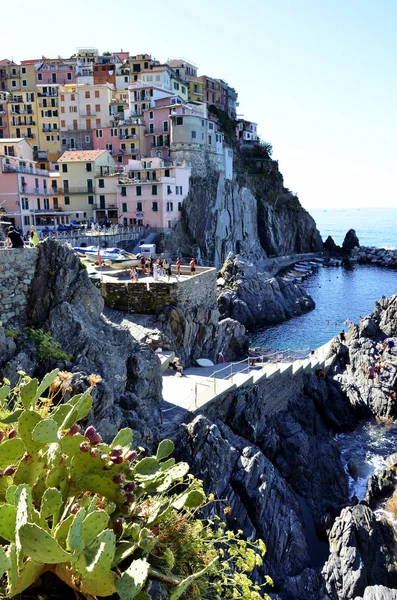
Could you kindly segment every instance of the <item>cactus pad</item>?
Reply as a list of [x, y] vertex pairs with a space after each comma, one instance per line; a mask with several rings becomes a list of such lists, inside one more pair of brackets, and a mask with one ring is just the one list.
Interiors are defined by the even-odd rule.
[[5, 539], [11, 542], [15, 541], [16, 518], [17, 512], [16, 507], [9, 504], [3, 504], [0, 508], [0, 536]]
[[133, 433], [131, 429], [129, 428], [122, 428], [117, 434], [110, 445], [111, 450], [112, 449], [117, 446], [126, 447], [124, 448], [129, 448], [132, 442], [133, 438]]
[[148, 576], [150, 564], [144, 559], [139, 559], [132, 562], [128, 568], [116, 582], [116, 588], [121, 600], [129, 600], [135, 597], [142, 588]]
[[107, 528], [109, 521], [109, 515], [105, 511], [101, 510], [95, 510], [86, 516], [83, 523], [82, 534], [83, 542], [83, 546], [86, 548], [98, 537], [101, 532]]
[[32, 432], [32, 437], [33, 441], [45, 444], [49, 444], [51, 443], [58, 442], [58, 426], [55, 420], [51, 419], [44, 419], [37, 424], [34, 428]]
[[166, 439], [161, 441], [159, 445], [157, 451], [156, 456], [155, 458], [159, 461], [163, 460], [163, 459], [168, 457], [173, 452], [175, 447], [173, 442], [170, 440]]
[[55, 488], [47, 488], [44, 493], [41, 504], [41, 508], [40, 513], [42, 518], [48, 518], [49, 516], [57, 514], [61, 508], [63, 504], [61, 493]]
[[15, 463], [22, 455], [25, 449], [24, 444], [22, 440], [18, 438], [12, 438], [14, 439], [7, 440], [0, 445], [0, 468], [4, 468]]
[[34, 562], [38, 564], [55, 564], [70, 561], [71, 555], [63, 549], [51, 535], [36, 524], [27, 523], [21, 526], [19, 534], [24, 553], [31, 557]]
[[115, 552], [116, 537], [113, 531], [107, 529], [100, 534], [97, 538], [97, 548], [95, 556], [92, 562], [87, 565], [87, 572], [89, 575], [96, 576], [106, 575], [110, 570], [114, 558]]
[[76, 514], [70, 527], [67, 538], [67, 548], [72, 552], [76, 551], [80, 552], [83, 548], [83, 540], [82, 538], [83, 522], [86, 514], [86, 510], [84, 508], [80, 508]]

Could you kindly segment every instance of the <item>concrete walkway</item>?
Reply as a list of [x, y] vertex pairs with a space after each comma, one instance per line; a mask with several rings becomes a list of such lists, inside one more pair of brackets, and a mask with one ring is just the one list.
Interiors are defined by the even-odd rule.
[[251, 386], [265, 379], [269, 379], [290, 377], [303, 372], [313, 372], [320, 368], [324, 369], [328, 365], [326, 359], [331, 343], [331, 341], [316, 350], [314, 355], [309, 358], [292, 361], [274, 362], [257, 362], [253, 365], [249, 363], [248, 359], [234, 363], [221, 363], [211, 367], [193, 367], [185, 369], [182, 377], [170, 369], [166, 369], [163, 374], [163, 422], [165, 423], [180, 419], [182, 415], [204, 407], [226, 393], [243, 386]]

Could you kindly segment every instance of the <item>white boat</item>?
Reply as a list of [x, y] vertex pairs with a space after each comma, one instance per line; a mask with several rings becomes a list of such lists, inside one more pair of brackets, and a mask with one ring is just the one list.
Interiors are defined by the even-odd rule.
[[79, 256], [83, 257], [85, 256], [87, 252], [94, 252], [94, 251], [98, 252], [98, 247], [93, 246], [90, 246], [86, 247], [74, 247], [73, 249]]
[[131, 255], [130, 257], [126, 257], [122, 256], [114, 259], [106, 260], [104, 263], [114, 269], [119, 269], [119, 270], [132, 268], [134, 266], [140, 266], [140, 255]]
[[196, 362], [199, 366], [204, 367], [210, 367], [215, 366], [213, 362], [211, 360], [204, 358], [198, 358], [200, 359], [196, 359]]
[[[114, 260], [122, 258], [130, 258], [132, 255], [121, 249], [117, 248], [108, 248], [99, 250], [99, 254], [102, 261], [109, 260]], [[86, 252], [85, 256], [89, 261], [94, 262], [98, 262], [98, 247], [94, 250], [90, 250]]]

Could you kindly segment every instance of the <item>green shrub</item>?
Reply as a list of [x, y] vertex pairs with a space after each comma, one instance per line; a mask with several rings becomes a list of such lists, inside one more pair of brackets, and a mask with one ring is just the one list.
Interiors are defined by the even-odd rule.
[[53, 360], [68, 361], [73, 357], [61, 350], [59, 343], [52, 339], [51, 333], [47, 333], [40, 329], [29, 329], [27, 339], [37, 345], [39, 361], [44, 362], [48, 360]]
[[12, 329], [6, 328], [5, 327], [4, 332], [6, 337], [9, 337], [14, 339], [18, 336], [19, 332], [20, 331]]
[[[162, 440], [154, 456], [142, 456], [144, 450], [131, 451], [132, 429], [121, 429], [110, 445], [105, 443], [92, 425], [82, 432], [77, 422], [88, 415], [92, 406], [91, 390], [101, 379], [91, 374], [89, 387], [84, 393], [73, 396], [67, 403], [61, 403], [70, 387], [71, 374], [56, 370], [45, 376], [41, 383], [21, 372], [19, 384], [11, 391], [8, 380], [0, 389], [0, 538], [7, 542], [0, 546], [0, 577], [5, 574], [0, 583], [0, 593], [8, 598], [21, 593], [47, 571], [51, 571], [72, 588], [86, 597], [118, 595], [123, 600], [148, 600], [147, 590], [151, 580], [160, 580], [167, 588], [170, 600], [204, 598], [208, 600], [224, 598], [260, 600], [262, 587], [253, 583], [247, 574], [262, 563], [265, 547], [262, 541], [252, 543], [241, 539], [242, 532], [231, 533], [220, 520], [203, 521], [198, 518], [198, 511], [214, 498], [206, 498], [201, 482], [188, 473], [190, 467], [169, 457], [175, 448], [171, 440]], [[267, 577], [264, 586], [272, 582]]]

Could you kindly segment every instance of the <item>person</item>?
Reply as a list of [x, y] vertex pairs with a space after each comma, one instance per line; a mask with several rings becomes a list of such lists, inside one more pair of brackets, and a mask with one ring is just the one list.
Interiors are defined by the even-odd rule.
[[164, 268], [165, 274], [167, 277], [168, 284], [170, 281], [172, 272], [171, 265], [166, 260], [164, 263]]
[[151, 255], [149, 259], [150, 270], [150, 274], [153, 275], [153, 262], [154, 264], [153, 258]]
[[387, 339], [384, 346], [385, 350], [389, 350], [389, 352], [391, 352], [395, 345], [394, 340], [390, 338], [388, 339]]
[[158, 263], [154, 263], [153, 268], [153, 277], [155, 281], [158, 281], [159, 277], [159, 268], [157, 264]]
[[196, 263], [194, 258], [192, 258], [190, 262], [190, 266], [191, 274], [193, 275], [195, 273], [196, 267]]
[[144, 269], [145, 265], [145, 257], [142, 255], [140, 258], [140, 263], [142, 268]]
[[34, 225], [31, 226], [30, 241], [30, 246], [31, 244], [34, 248], [35, 247], [38, 245], [39, 241], [38, 235], [36, 229]]
[[178, 358], [175, 358], [174, 360], [169, 363], [169, 368], [177, 372], [175, 373], [177, 374], [179, 373], [182, 378], [183, 374], [183, 367], [180, 363]]
[[343, 331], [339, 334], [340, 342], [342, 342], [342, 343], [346, 341], [346, 338], [344, 330], [341, 330]]
[[367, 377], [368, 381], [373, 381], [375, 376], [376, 370], [374, 365], [371, 365], [368, 370], [368, 372]]
[[177, 277], [179, 278], [181, 274], [181, 261], [179, 256], [178, 256], [176, 261], [176, 265]]
[[131, 282], [137, 282], [137, 275], [136, 268], [133, 266], [130, 271], [130, 274]]
[[24, 246], [24, 242], [20, 234], [15, 230], [13, 226], [8, 227], [8, 234], [6, 242], [7, 247], [18, 248], [23, 248]]
[[151, 271], [150, 262], [148, 258], [145, 263], [145, 273], [146, 275], [150, 275]]
[[311, 351], [308, 358], [310, 359], [315, 358], [315, 350], [311, 350]]
[[360, 325], [362, 323], [364, 319], [363, 318], [361, 315], [359, 318]]

